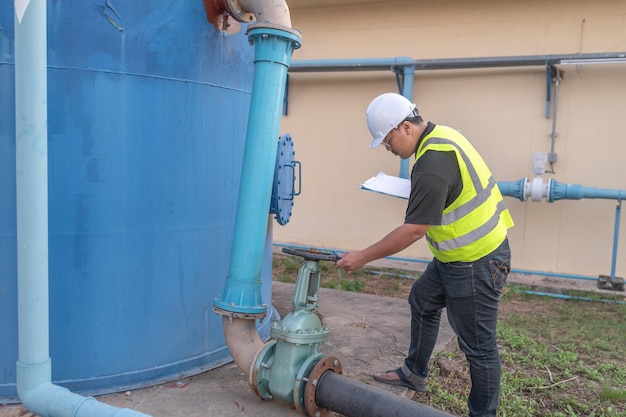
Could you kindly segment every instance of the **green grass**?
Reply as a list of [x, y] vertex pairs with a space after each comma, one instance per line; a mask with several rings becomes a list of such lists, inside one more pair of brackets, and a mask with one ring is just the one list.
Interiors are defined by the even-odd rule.
[[[498, 417], [587, 417], [626, 417], [626, 308], [624, 293], [607, 293], [602, 295], [577, 291], [568, 294], [572, 299], [562, 299], [535, 295], [528, 292], [528, 288], [508, 284], [503, 294], [497, 331], [503, 367], [500, 403]], [[361, 272], [350, 275], [336, 268], [333, 262], [320, 262], [322, 287], [406, 298], [412, 280], [397, 277], [408, 273], [401, 271], [386, 270]], [[445, 356], [466, 366], [464, 354], [458, 352], [440, 352], [432, 361], [430, 379], [431, 389], [429, 393], [417, 395], [416, 399], [422, 403], [454, 415], [462, 416], [468, 414], [466, 403], [470, 388], [469, 377], [443, 377], [436, 362], [439, 356]], [[281, 257], [281, 261], [275, 261], [275, 279], [287, 282], [295, 282], [302, 260], [298, 258]]]
[[[576, 417], [581, 416], [604, 417], [626, 417], [626, 304], [559, 299], [529, 295], [509, 290], [501, 302], [501, 313], [497, 331], [503, 365], [499, 417]], [[458, 351], [453, 353], [441, 352], [433, 360], [430, 377], [431, 392], [417, 397], [420, 402], [455, 415], [468, 415], [466, 403], [470, 387], [469, 378], [447, 378], [442, 376], [436, 362], [438, 357], [445, 356], [466, 365], [464, 355]]]
[[559, 300], [547, 297], [512, 295], [511, 291], [502, 301], [504, 313], [500, 315], [498, 334], [503, 365], [501, 407], [500, 416], [595, 416], [599, 417], [626, 416], [626, 306], [622, 304], [574, 300]]

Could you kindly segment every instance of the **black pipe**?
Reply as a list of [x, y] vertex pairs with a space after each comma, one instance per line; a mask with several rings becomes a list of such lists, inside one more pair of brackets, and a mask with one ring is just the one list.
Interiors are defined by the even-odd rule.
[[326, 371], [318, 380], [315, 395], [315, 400], [317, 405], [341, 414], [347, 417], [453, 417], [452, 415], [404, 398], [379, 388], [357, 382], [332, 371]]

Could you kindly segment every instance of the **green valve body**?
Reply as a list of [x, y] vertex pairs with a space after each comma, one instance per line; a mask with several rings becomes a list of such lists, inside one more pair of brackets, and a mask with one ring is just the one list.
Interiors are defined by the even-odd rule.
[[295, 405], [298, 410], [304, 410], [304, 389], [310, 370], [324, 357], [319, 351], [319, 346], [329, 338], [329, 329], [323, 325], [319, 317], [316, 313], [320, 278], [319, 266], [317, 261], [306, 261], [299, 270], [292, 302], [294, 309], [280, 321], [274, 322], [271, 328], [271, 339], [257, 356], [251, 376], [251, 386], [258, 396], [264, 399], [278, 398], [282, 400]]

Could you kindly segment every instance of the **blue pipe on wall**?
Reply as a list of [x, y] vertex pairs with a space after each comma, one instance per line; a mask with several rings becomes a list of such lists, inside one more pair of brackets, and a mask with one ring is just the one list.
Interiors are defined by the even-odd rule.
[[43, 417], [150, 417], [145, 414], [127, 409], [120, 409], [71, 392], [67, 389], [51, 383], [51, 360], [49, 356], [48, 227], [48, 170], [47, 89], [47, 47], [46, 0], [26, 2], [23, 9], [15, 8], [15, 96], [16, 138], [16, 188], [17, 242], [18, 316], [18, 360], [16, 366], [16, 382], [18, 395], [24, 406], [33, 413]]
[[[534, 275], [545, 276], [568, 279], [577, 279], [582, 280], [597, 281], [597, 277], [562, 273], [556, 273], [541, 271], [536, 271], [521, 269], [514, 269], [510, 269], [512, 273], [518, 273], [528, 275]], [[289, 247], [304, 249], [312, 249], [322, 251], [331, 251], [341, 255], [344, 251], [338, 249], [320, 248], [311, 248], [310, 246], [289, 244], [274, 243], [273, 246], [280, 247], [288, 246]], [[384, 258], [390, 260], [403, 262], [427, 264], [431, 262], [429, 259], [419, 259], [404, 257], [389, 256]], [[395, 275], [397, 276], [410, 279], [414, 279], [416, 276], [401, 274]]]
[[381, 71], [403, 65], [413, 65], [416, 71], [427, 70], [437, 70], [483, 68], [556, 65], [565, 62], [575, 60], [581, 63], [589, 61], [625, 62], [626, 52], [616, 52], [612, 53], [600, 53], [578, 54], [546, 55], [512, 56], [456, 58], [424, 59], [408, 59], [404, 57], [380, 58], [348, 59], [295, 60], [290, 67], [290, 72], [318, 72], [351, 71]]
[[603, 189], [591, 187], [586, 187], [576, 184], [564, 184], [549, 178], [546, 183], [538, 176], [531, 181], [527, 178], [523, 178], [517, 181], [503, 182], [498, 182], [498, 186], [503, 196], [508, 196], [517, 198], [521, 201], [526, 201], [530, 196], [533, 201], [539, 201], [544, 198], [551, 202], [563, 199], [571, 199], [575, 200], [587, 198], [592, 199], [608, 199], [620, 201], [626, 199], [626, 190], [610, 189]]
[[[549, 109], [551, 98], [551, 69], [554, 65], [573, 60], [582, 62], [607, 60], [607, 62], [623, 62], [626, 55], [625, 51], [616, 53], [601, 53], [566, 55], [547, 55], [495, 57], [459, 58], [427, 59], [415, 60], [409, 57], [346, 59], [298, 60], [292, 63], [290, 72], [374, 71], [382, 71], [391, 70], [395, 72], [397, 77], [402, 71], [404, 85], [399, 85], [400, 94], [412, 101], [415, 71], [428, 70], [460, 69], [529, 66], [545, 66], [548, 73], [548, 86], [546, 106], [546, 117], [549, 117]], [[400, 161], [399, 178], [409, 178], [409, 158]], [[554, 158], [554, 151], [549, 155]]]
[[590, 187], [586, 187], [575, 184], [568, 184], [560, 183], [554, 180], [550, 180], [549, 202], [551, 202], [563, 199], [582, 199], [586, 198], [591, 199], [601, 199], [622, 200], [626, 198], [626, 190], [606, 189], [602, 189]]
[[523, 178], [517, 181], [505, 182], [498, 182], [498, 186], [503, 196], [508, 196], [517, 198], [522, 201], [526, 201], [530, 196], [533, 201], [539, 201], [543, 198], [546, 198], [548, 202], [552, 202], [563, 199], [571, 199], [576, 200], [585, 198], [594, 199], [609, 199], [618, 201], [615, 216], [614, 233], [611, 268], [611, 279], [615, 278], [620, 219], [621, 207], [621, 202], [626, 196], [626, 190], [610, 189], [602, 189], [590, 187], [586, 187], [576, 184], [566, 184], [550, 179], [545, 183], [540, 177], [536, 177], [531, 181], [527, 178]]
[[[415, 67], [412, 65], [404, 65], [402, 69], [403, 73], [403, 81], [401, 90], [401, 94], [405, 97], [410, 101], [413, 102], [414, 77]], [[409, 158], [401, 159], [399, 177], [409, 179]]]

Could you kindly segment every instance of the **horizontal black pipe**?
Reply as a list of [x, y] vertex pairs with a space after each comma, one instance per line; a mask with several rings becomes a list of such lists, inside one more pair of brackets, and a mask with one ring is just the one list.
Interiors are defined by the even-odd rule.
[[319, 407], [328, 409], [348, 417], [453, 417], [452, 415], [396, 395], [382, 389], [354, 381], [333, 371], [326, 371], [319, 379], [315, 393], [315, 401]]

